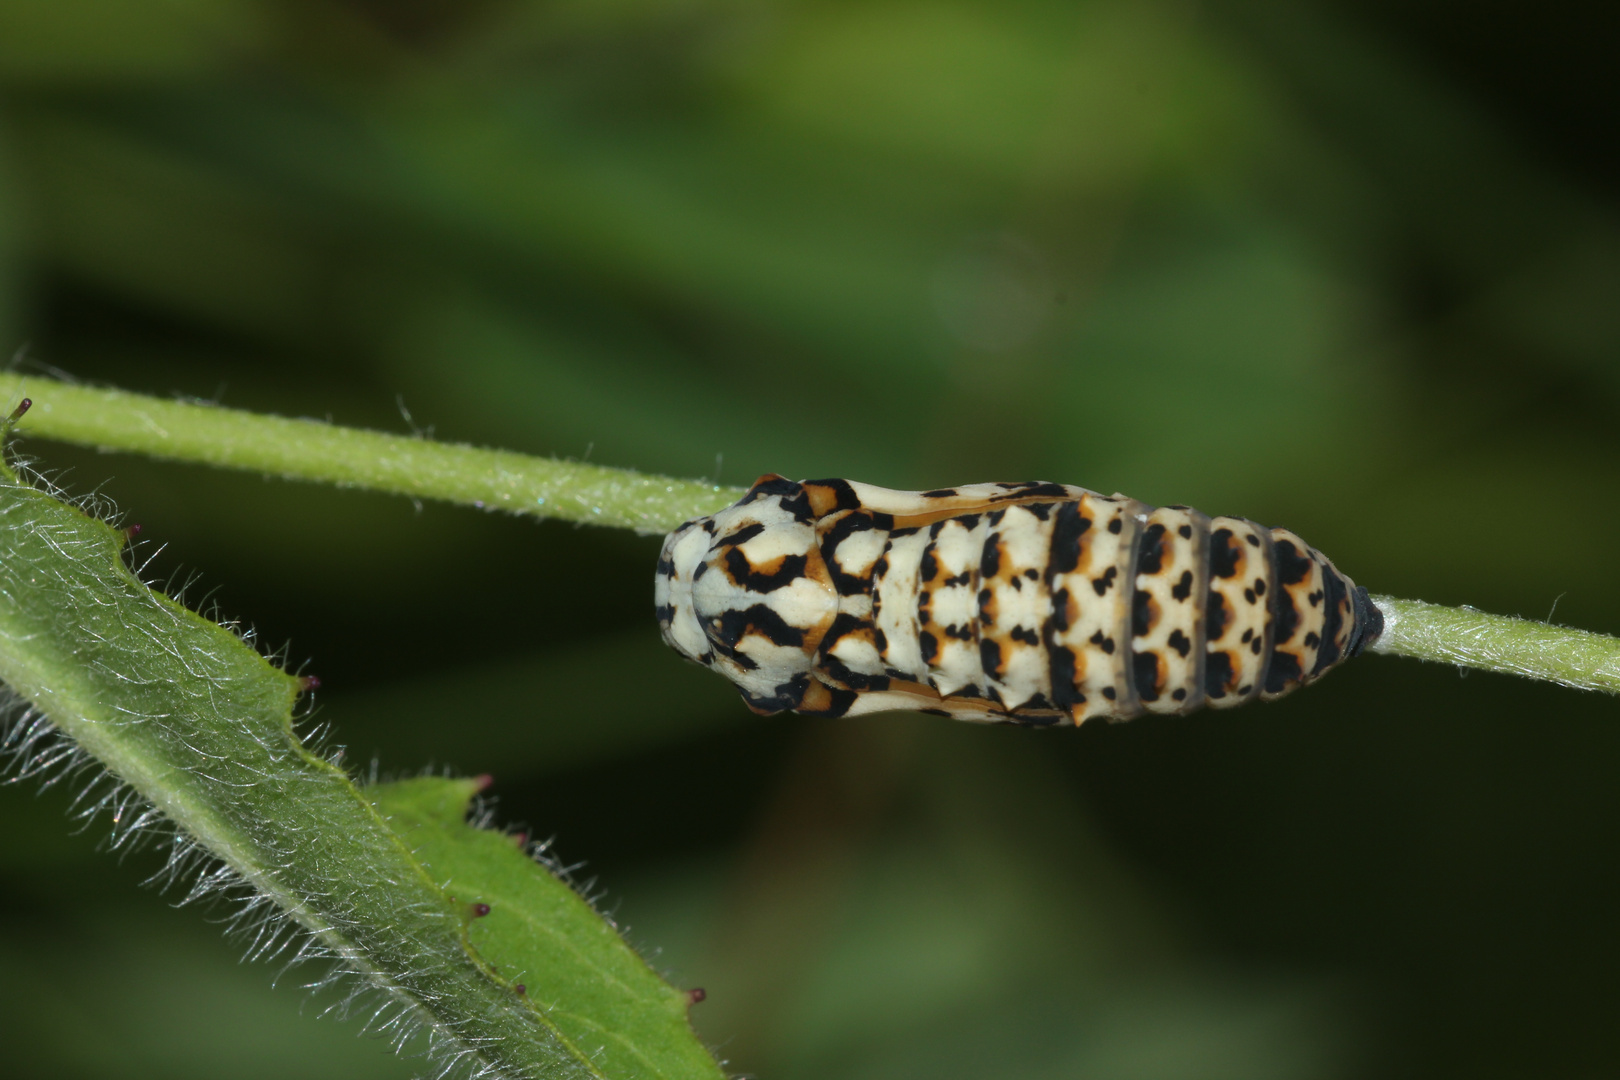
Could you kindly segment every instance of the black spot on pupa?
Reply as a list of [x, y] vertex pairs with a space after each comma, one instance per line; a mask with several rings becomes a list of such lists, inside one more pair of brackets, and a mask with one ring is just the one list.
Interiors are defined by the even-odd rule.
[[1171, 695], [1172, 699], [1179, 702], [1185, 700], [1187, 693], [1184, 688], [1176, 688]]
[[1136, 570], [1140, 574], [1156, 575], [1161, 571], [1163, 563], [1165, 526], [1156, 523], [1149, 526], [1141, 536]]
[[1111, 701], [1117, 698], [1116, 689], [1112, 686], [1106, 686], [1101, 689], [1101, 695], [1106, 699]]
[[1135, 590], [1133, 595], [1132, 612], [1132, 635], [1138, 638], [1148, 635], [1156, 621], [1156, 611], [1150, 594], [1143, 590]]
[[1001, 652], [999, 644], [994, 641], [985, 639], [980, 641], [979, 646], [981, 667], [985, 673], [999, 678], [1001, 674]]
[[1025, 577], [1031, 581], [1035, 581], [1039, 579], [1039, 572], [1033, 568], [1029, 568], [1024, 571]]
[[1273, 656], [1266, 675], [1265, 686], [1266, 692], [1275, 694], [1284, 691], [1291, 685], [1298, 682], [1302, 674], [1299, 658], [1291, 653], [1278, 651]]
[[1135, 653], [1132, 658], [1132, 667], [1135, 684], [1139, 698], [1144, 702], [1156, 701], [1159, 696], [1159, 685], [1161, 677], [1160, 659], [1154, 652]]
[[1107, 593], [1117, 575], [1117, 568], [1109, 567], [1100, 577], [1092, 581], [1092, 585], [1099, 598]]
[[1228, 621], [1228, 617], [1223, 596], [1214, 590], [1209, 590], [1206, 600], [1206, 639], [1212, 642], [1220, 639], [1224, 633]]
[[918, 636], [919, 651], [922, 659], [925, 663], [931, 664], [938, 655], [938, 640], [931, 632], [923, 631]]
[[821, 663], [821, 669], [825, 675], [854, 691], [863, 692], [884, 691], [889, 689], [890, 679], [885, 675], [868, 675], [854, 671], [841, 661], [834, 657], [824, 657]]
[[1274, 546], [1278, 578], [1279, 583], [1285, 586], [1299, 583], [1308, 577], [1312, 563], [1310, 559], [1302, 553], [1289, 540], [1277, 540]]
[[1321, 673], [1341, 659], [1339, 639], [1344, 629], [1344, 614], [1348, 597], [1345, 582], [1336, 571], [1324, 568], [1324, 584], [1327, 596], [1322, 633], [1322, 642], [1311, 674]]
[[942, 488], [928, 491], [922, 493], [922, 497], [929, 498], [946, 498], [958, 495], [956, 488]]
[[985, 578], [992, 578], [999, 572], [1001, 558], [1000, 545], [1000, 532], [992, 532], [986, 539], [981, 553], [980, 570], [981, 576]]
[[1271, 614], [1273, 622], [1278, 629], [1272, 632], [1278, 644], [1288, 641], [1299, 626], [1299, 612], [1295, 611], [1293, 599], [1285, 593], [1277, 593], [1277, 610]]
[[1171, 588], [1171, 596], [1178, 601], [1185, 601], [1190, 597], [1194, 580], [1192, 572], [1188, 570], [1183, 572], [1176, 585]]
[[714, 644], [734, 649], [744, 636], [750, 633], [758, 633], [775, 645], [786, 647], [804, 645], [804, 631], [788, 624], [778, 612], [766, 604], [756, 604], [746, 609], [729, 609], [714, 621], [718, 624], [709, 635]]
[[870, 623], [848, 612], [843, 612], [838, 614], [819, 645], [818, 654], [825, 658], [842, 637], [870, 628]]
[[778, 589], [785, 588], [805, 576], [805, 555], [785, 555], [775, 573], [759, 573], [737, 547], [726, 547], [726, 573], [739, 585], [756, 593], [773, 593]]
[[1025, 505], [1024, 508], [1026, 510], [1036, 518], [1043, 521], [1048, 519], [1057, 504], [1046, 502], [1048, 503], [1033, 503]]
[[1058, 708], [1066, 710], [1075, 705], [1084, 703], [1085, 698], [1076, 685], [1076, 668], [1074, 654], [1066, 647], [1048, 644], [1048, 656], [1053, 705]]
[[1184, 539], [1190, 539], [1194, 533], [1190, 524], [1183, 524], [1177, 528], [1178, 534]]
[[1167, 638], [1167, 642], [1181, 657], [1186, 658], [1190, 653], [1192, 646], [1191, 640], [1178, 628], [1170, 633]]
[[1220, 698], [1225, 696], [1233, 674], [1230, 656], [1224, 650], [1207, 654], [1205, 661], [1204, 683], [1206, 696], [1213, 698]]
[[993, 501], [1000, 501], [1038, 497], [1064, 499], [1068, 497], [1068, 492], [1061, 484], [1041, 482], [1021, 482], [1013, 484], [999, 484], [1005, 492], [991, 497]]
[[1017, 641], [1033, 646], [1039, 644], [1040, 639], [1036, 632], [1032, 629], [1021, 627], [1016, 627], [1010, 632], [1009, 636], [1012, 640]]
[[1091, 525], [1091, 521], [1081, 515], [1078, 503], [1070, 502], [1059, 505], [1053, 524], [1048, 569], [1048, 581], [1053, 580], [1055, 576], [1072, 572], [1077, 568], [1080, 554], [1082, 537]]
[[1210, 539], [1210, 564], [1212, 576], [1227, 580], [1234, 576], [1237, 570], [1238, 557], [1241, 549], [1236, 546], [1232, 529], [1222, 528], [1212, 532]]
[[1119, 535], [1122, 531], [1123, 523], [1121, 518], [1115, 517], [1108, 523], [1108, 532]]
[[741, 550], [735, 547], [728, 547], [725, 553], [726, 570], [731, 579], [739, 585], [757, 593], [768, 593], [788, 586], [804, 576], [808, 558], [803, 555], [791, 555], [783, 557], [777, 570], [771, 573], [762, 573], [755, 570]]
[[1101, 648], [1104, 653], [1111, 655], [1115, 649], [1115, 643], [1112, 637], [1106, 636], [1103, 631], [1098, 630], [1089, 638], [1090, 643]]

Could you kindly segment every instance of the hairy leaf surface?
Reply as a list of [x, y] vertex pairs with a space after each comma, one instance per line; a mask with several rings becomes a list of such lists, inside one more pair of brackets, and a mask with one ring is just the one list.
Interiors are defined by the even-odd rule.
[[[439, 1056], [489, 1076], [719, 1077], [720, 1071], [678, 1014], [679, 994], [654, 976], [620, 938], [561, 882], [514, 850], [507, 839], [454, 821], [470, 790], [466, 784], [383, 788], [379, 803], [411, 828], [403, 838], [336, 764], [308, 749], [294, 733], [292, 717], [301, 681], [273, 666], [234, 634], [142, 584], [123, 563], [124, 534], [27, 483], [0, 465], [0, 679], [119, 781], [155, 807], [228, 872], [210, 877], [223, 886], [246, 886], [273, 920], [258, 931], [273, 935], [280, 915], [308, 932], [306, 950], [330, 956], [389, 995], [399, 1007], [397, 1027], [426, 1023]], [[487, 933], [501, 970], [483, 956], [486, 931], [471, 927], [466, 900], [486, 893], [503, 914]], [[519, 914], [532, 943], [512, 948], [502, 926]], [[520, 968], [545, 998], [519, 993], [507, 975]], [[399, 794], [436, 792], [441, 800], [435, 810]], [[454, 897], [445, 889], [445, 869], [469, 894]], [[412, 852], [413, 844], [431, 851], [432, 868]]]

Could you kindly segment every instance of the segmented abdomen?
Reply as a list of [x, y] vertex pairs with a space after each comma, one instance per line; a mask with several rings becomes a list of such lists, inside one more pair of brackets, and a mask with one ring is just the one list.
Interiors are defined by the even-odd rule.
[[[903, 707], [939, 711], [965, 719], [1050, 723], [1233, 706], [1256, 697], [1272, 699], [1312, 681], [1377, 637], [1383, 622], [1364, 592], [1293, 533], [1178, 507], [1152, 508], [1131, 499], [1052, 484], [977, 485], [924, 493], [895, 492], [842, 480], [793, 482], [763, 478], [737, 506], [672, 533], [660, 570], [660, 615], [666, 638], [691, 657], [727, 672], [761, 712], [784, 708], [834, 715]], [[699, 648], [681, 603], [684, 596], [707, 643]], [[680, 541], [695, 527], [706, 531], [704, 545]]]

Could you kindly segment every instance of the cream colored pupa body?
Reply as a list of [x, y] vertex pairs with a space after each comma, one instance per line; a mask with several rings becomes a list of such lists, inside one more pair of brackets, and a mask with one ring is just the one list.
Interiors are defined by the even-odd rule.
[[1154, 508], [1124, 496], [1041, 482], [972, 485], [925, 492], [897, 491], [845, 480], [793, 481], [766, 475], [732, 507], [682, 525], [666, 538], [658, 565], [654, 600], [665, 642], [736, 683], [749, 707], [763, 714], [786, 710], [832, 716], [911, 708], [977, 721], [1048, 725], [1228, 707], [1257, 698], [1272, 700], [1316, 679], [1378, 638], [1383, 620], [1365, 592], [1293, 533], [1179, 506]]

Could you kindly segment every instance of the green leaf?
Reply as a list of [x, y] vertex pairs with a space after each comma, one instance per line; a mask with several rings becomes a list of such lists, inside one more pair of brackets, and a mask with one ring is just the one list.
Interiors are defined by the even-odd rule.
[[714, 1062], [695, 1040], [687, 1018], [690, 996], [670, 986], [647, 966], [574, 890], [526, 853], [524, 840], [467, 823], [469, 803], [481, 785], [478, 780], [427, 777], [377, 785], [366, 791], [374, 805], [467, 915], [472, 945], [509, 986], [524, 986], [524, 996], [573, 1053], [610, 1076], [714, 1076]]
[[[467, 905], [443, 888], [444, 866], [425, 866], [337, 765], [302, 744], [291, 721], [301, 682], [268, 662], [231, 633], [139, 582], [123, 563], [124, 534], [27, 483], [0, 464], [0, 679], [121, 783], [162, 812], [195, 847], [222, 861], [230, 873], [207, 878], [248, 887], [346, 968], [393, 998], [403, 1024], [426, 1023], [444, 1055], [502, 1076], [719, 1077], [719, 1070], [690, 1032], [672, 1026], [681, 994], [662, 986], [618, 937], [561, 883], [536, 866], [468, 880], [500, 902], [503, 913], [524, 912], [550, 935], [548, 949], [522, 952], [525, 976], [547, 996], [524, 996], [509, 982], [510, 959], [497, 971], [480, 952], [486, 930], [471, 928]], [[464, 829], [459, 843], [434, 847], [434, 862], [500, 865], [487, 852], [510, 844], [503, 836]], [[551, 957], [578, 954], [602, 966], [594, 980], [574, 966], [547, 970]], [[637, 993], [624, 998], [603, 988], [638, 971]], [[416, 803], [424, 821], [460, 812], [450, 803], [433, 812]]]

